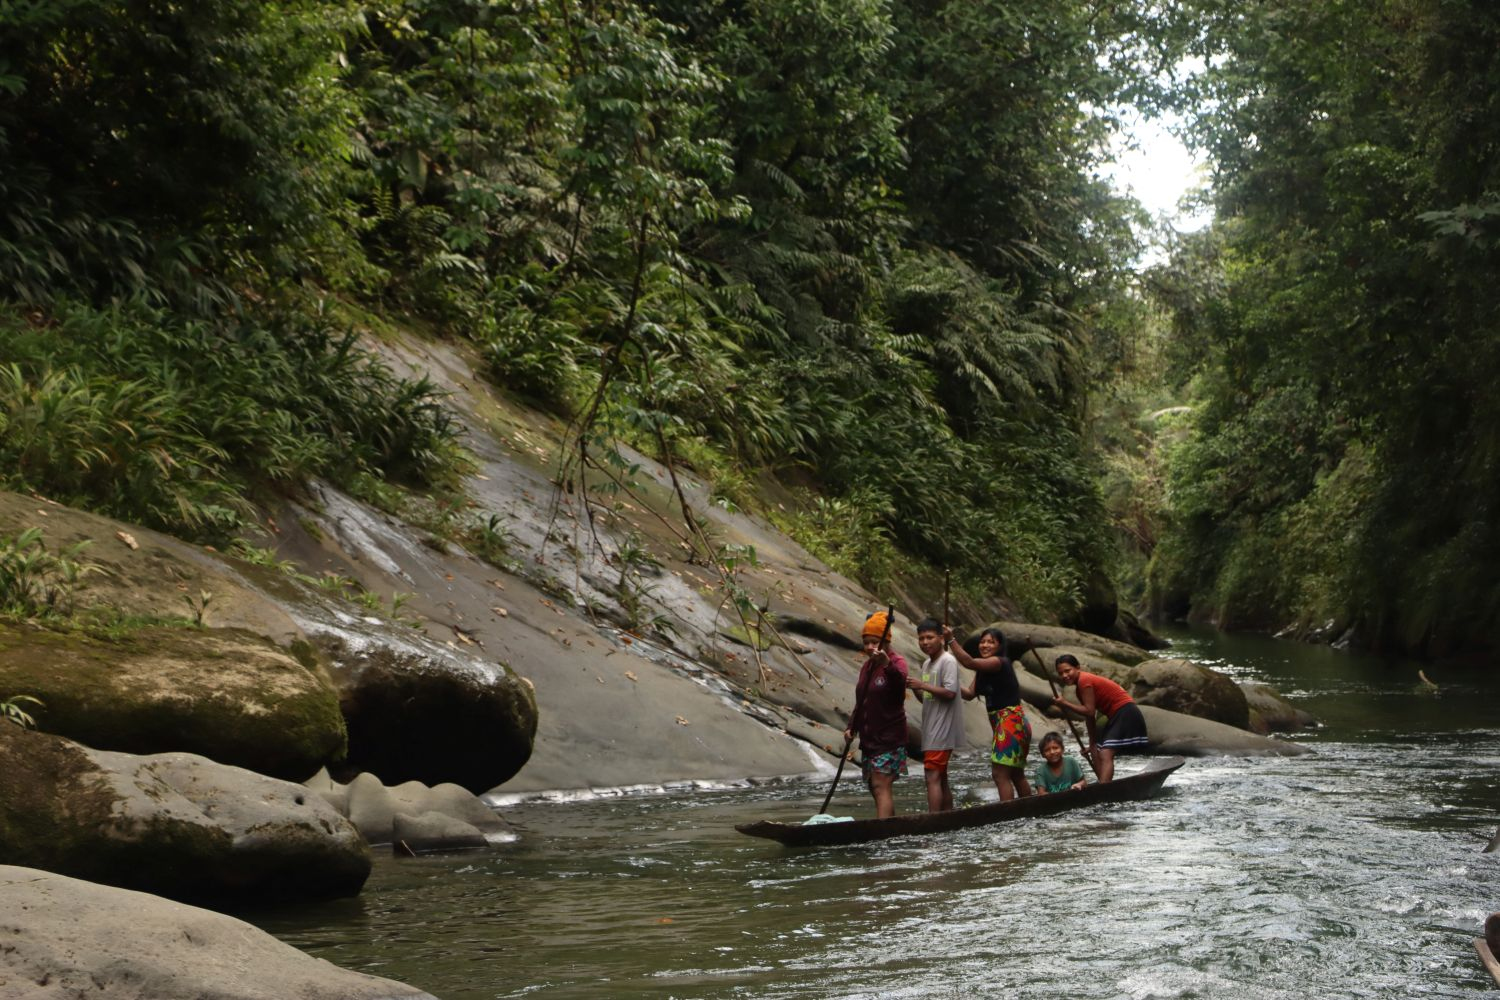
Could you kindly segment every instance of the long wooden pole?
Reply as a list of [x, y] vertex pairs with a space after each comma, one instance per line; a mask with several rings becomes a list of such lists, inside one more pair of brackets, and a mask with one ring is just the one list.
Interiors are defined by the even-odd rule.
[[[1088, 753], [1075, 721], [1072, 716], [1066, 709], [1062, 709], [1063, 714], [1079, 746], [1081, 753], [1088, 762], [1097, 780], [1099, 777], [1098, 769], [1092, 756]], [[1061, 698], [1061, 690], [1046, 667], [1029, 636], [1025, 639], [1029, 650], [1041, 668], [1043, 674], [1048, 681], [1055, 698]]]
[[[852, 744], [854, 735], [852, 731], [846, 740], [840, 756], [840, 761], [832, 783], [819, 810], [819, 815], [825, 813], [837, 787]], [[882, 647], [890, 636], [894, 615], [894, 605], [888, 605], [887, 617], [880, 644]]]
[[951, 570], [945, 569], [944, 595], [943, 604], [943, 617], [942, 622], [945, 628], [949, 625], [950, 588], [951, 580]]

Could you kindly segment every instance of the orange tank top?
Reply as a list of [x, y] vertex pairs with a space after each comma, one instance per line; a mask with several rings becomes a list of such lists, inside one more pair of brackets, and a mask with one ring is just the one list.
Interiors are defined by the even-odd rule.
[[1111, 719], [1121, 707], [1132, 702], [1132, 698], [1120, 685], [1104, 677], [1080, 671], [1077, 683], [1081, 700], [1084, 687], [1091, 687], [1095, 692], [1095, 705], [1097, 710]]

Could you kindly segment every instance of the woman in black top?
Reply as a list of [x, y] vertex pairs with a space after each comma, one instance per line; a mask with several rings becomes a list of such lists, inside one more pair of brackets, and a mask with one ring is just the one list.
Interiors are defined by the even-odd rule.
[[977, 641], [977, 656], [971, 655], [953, 636], [951, 629], [944, 628], [944, 639], [961, 666], [974, 671], [976, 679], [961, 692], [967, 701], [983, 694], [993, 733], [990, 758], [993, 778], [1002, 801], [1032, 794], [1026, 776], [1026, 766], [1032, 735], [1031, 728], [1021, 704], [1020, 687], [1011, 661], [1004, 655], [1005, 641], [1002, 633], [993, 627], [982, 630]]

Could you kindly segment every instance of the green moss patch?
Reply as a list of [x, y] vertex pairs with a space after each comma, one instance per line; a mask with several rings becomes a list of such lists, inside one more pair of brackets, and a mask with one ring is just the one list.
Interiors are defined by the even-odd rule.
[[0, 689], [35, 695], [46, 703], [36, 714], [38, 727], [96, 748], [139, 753], [186, 751], [279, 777], [299, 780], [344, 755], [347, 738], [334, 689], [325, 674], [260, 636], [242, 630], [145, 627], [121, 642], [13, 625], [0, 625]]

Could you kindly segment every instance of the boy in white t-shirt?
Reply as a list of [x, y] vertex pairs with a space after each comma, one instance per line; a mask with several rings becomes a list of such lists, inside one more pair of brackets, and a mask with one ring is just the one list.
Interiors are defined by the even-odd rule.
[[917, 637], [919, 646], [927, 658], [917, 673], [908, 678], [907, 685], [922, 701], [922, 722], [924, 769], [929, 810], [933, 812], [952, 810], [954, 806], [948, 775], [948, 768], [952, 752], [963, 740], [960, 692], [959, 665], [953, 655], [944, 649], [941, 623], [930, 617], [917, 624]]

